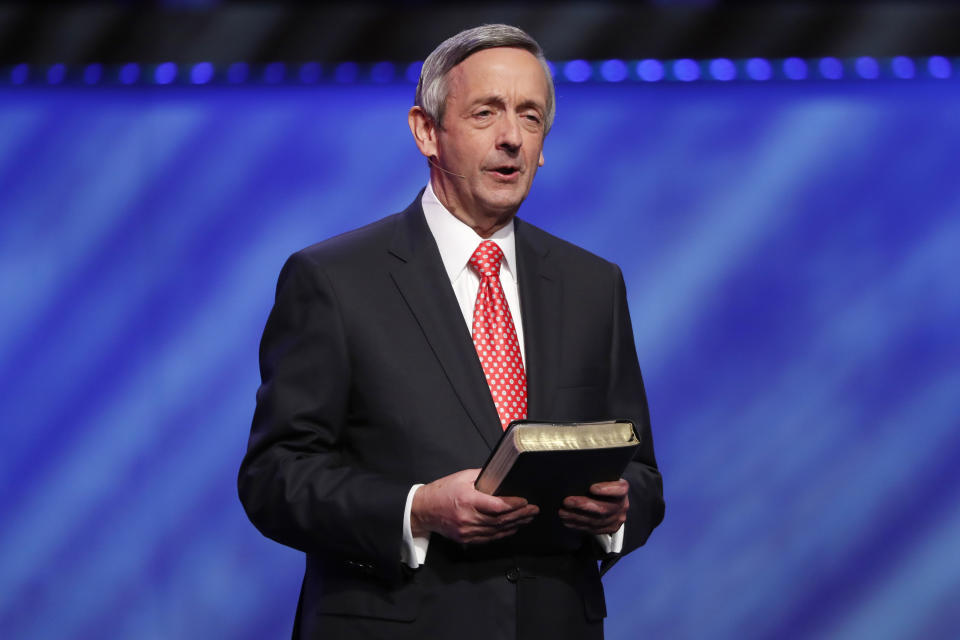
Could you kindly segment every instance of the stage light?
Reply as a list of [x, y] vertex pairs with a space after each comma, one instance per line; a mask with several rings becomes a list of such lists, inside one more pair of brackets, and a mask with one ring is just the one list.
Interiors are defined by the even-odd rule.
[[10, 73], [10, 80], [11, 84], [18, 85], [24, 84], [27, 80], [29, 76], [29, 66], [24, 63], [14, 66]]
[[412, 83], [418, 83], [420, 74], [422, 68], [423, 62], [421, 61], [417, 61], [409, 64], [405, 72], [405, 76], [408, 81]]
[[736, 77], [737, 73], [735, 64], [730, 60], [726, 58], [718, 58], [711, 61], [709, 65], [710, 74], [715, 80], [722, 81], [728, 81], [732, 80]]
[[235, 62], [230, 65], [227, 70], [227, 78], [230, 83], [235, 84], [243, 83], [247, 80], [249, 73], [249, 66], [243, 62]]
[[627, 78], [628, 72], [627, 66], [624, 61], [617, 59], [611, 59], [602, 63], [601, 68], [601, 75], [607, 82], [620, 82]]
[[855, 64], [856, 73], [863, 79], [875, 79], [879, 77], [879, 66], [877, 62], [873, 57], [867, 56], [863, 56], [856, 59]]
[[334, 76], [337, 83], [352, 83], [357, 81], [359, 74], [359, 67], [357, 63], [353, 62], [342, 62], [335, 67]]
[[194, 65], [191, 70], [190, 76], [192, 84], [207, 84], [213, 78], [214, 72], [214, 68], [212, 64], [208, 62], [201, 62]]
[[[775, 60], [757, 57], [735, 61], [729, 58], [660, 60], [648, 58], [629, 63], [621, 59], [596, 60], [577, 59], [564, 62], [545, 62], [549, 71], [558, 81], [580, 83], [593, 81], [618, 82], [657, 82], [661, 81], [696, 82], [764, 81], [780, 78], [792, 80], [819, 79], [834, 80], [895, 78], [905, 80], [919, 77], [941, 79], [954, 78], [957, 59], [941, 56], [914, 58], [902, 56], [879, 59], [870, 55], [844, 59], [828, 56], [816, 59], [793, 57]], [[346, 61], [328, 69], [318, 62], [306, 62], [287, 69], [289, 63], [277, 62], [253, 67], [243, 62], [234, 62], [220, 72], [212, 62], [192, 63], [181, 70], [176, 63], [170, 61], [154, 65], [132, 62], [115, 67], [94, 63], [83, 66], [72, 66], [59, 63], [33, 69], [27, 62], [3, 68], [4, 77], [0, 81], [13, 86], [44, 82], [51, 86], [71, 83], [97, 85], [107, 80], [126, 85], [134, 85], [146, 81], [160, 85], [188, 82], [197, 86], [223, 81], [238, 85], [252, 80], [272, 84], [281, 84], [298, 79], [300, 84], [314, 84], [320, 82], [385, 84], [405, 79], [417, 84], [423, 63], [418, 61], [402, 65], [389, 61], [366, 64]]]
[[749, 77], [754, 80], [759, 81], [764, 81], [769, 80], [772, 76], [772, 68], [770, 62], [763, 58], [752, 58], [746, 61], [746, 70]]
[[60, 84], [64, 79], [66, 75], [66, 67], [62, 64], [54, 64], [47, 70], [47, 80], [48, 84], [55, 85]]
[[891, 61], [891, 68], [894, 76], [901, 79], [911, 79], [915, 77], [916, 70], [914, 61], [910, 58], [905, 56], [896, 56]]
[[298, 77], [301, 83], [308, 84], [316, 83], [319, 79], [322, 72], [322, 68], [320, 64], [316, 62], [308, 62], [301, 65], [298, 72]]
[[394, 79], [396, 72], [395, 67], [393, 63], [384, 61], [373, 65], [370, 71], [370, 79], [377, 83], [385, 83], [390, 82]]
[[136, 63], [127, 63], [120, 68], [118, 76], [121, 83], [127, 85], [135, 83], [140, 78], [140, 66]]
[[286, 73], [286, 65], [281, 62], [274, 62], [266, 65], [263, 74], [263, 80], [269, 84], [276, 84], [281, 82], [285, 79]]
[[83, 80], [86, 84], [91, 85], [99, 83], [102, 77], [102, 73], [103, 69], [101, 64], [97, 63], [93, 63], [86, 66], [83, 73]]
[[176, 78], [178, 70], [176, 64], [172, 62], [166, 62], [158, 65], [154, 71], [154, 80], [156, 84], [166, 85], [172, 83]]
[[695, 60], [689, 59], [679, 59], [673, 62], [672, 68], [674, 76], [679, 80], [686, 82], [690, 82], [699, 79], [700, 75], [700, 71], [699, 66]]
[[662, 80], [665, 74], [663, 65], [659, 60], [653, 59], [646, 59], [638, 62], [636, 66], [636, 71], [639, 78], [647, 82], [656, 82]]
[[564, 66], [564, 74], [567, 79], [572, 82], [584, 82], [590, 78], [592, 71], [589, 63], [584, 60], [574, 60], [567, 62]]
[[808, 65], [802, 58], [792, 57], [784, 60], [782, 64], [783, 72], [786, 77], [792, 80], [802, 80], [808, 78]]
[[938, 79], [946, 79], [950, 77], [952, 73], [952, 67], [950, 61], [946, 58], [942, 56], [931, 56], [928, 61], [928, 71], [931, 76]]
[[834, 57], [823, 57], [819, 63], [819, 70], [822, 77], [828, 79], [834, 80], [842, 78], [843, 74], [842, 64], [840, 60]]

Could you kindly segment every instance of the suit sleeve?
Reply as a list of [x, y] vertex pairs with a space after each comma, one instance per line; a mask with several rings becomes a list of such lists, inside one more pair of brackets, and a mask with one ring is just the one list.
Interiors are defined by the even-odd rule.
[[303, 254], [294, 254], [286, 263], [279, 277], [274, 305], [264, 330], [260, 348], [261, 382], [247, 450], [238, 477], [239, 496], [250, 519], [265, 536], [294, 548], [379, 575], [389, 581], [399, 579], [404, 505], [411, 486], [351, 465], [343, 446], [344, 434], [348, 424], [351, 375], [347, 337], [334, 289], [326, 273]]
[[625, 534], [621, 556], [644, 544], [653, 530], [663, 520], [664, 508], [662, 478], [655, 459], [648, 406], [638, 362], [623, 277], [619, 268], [615, 267], [615, 283], [613, 321], [613, 335], [610, 360], [610, 376], [608, 404], [614, 417], [628, 417], [633, 420], [641, 440], [641, 445], [623, 476], [630, 483], [629, 498], [630, 504], [625, 525]]

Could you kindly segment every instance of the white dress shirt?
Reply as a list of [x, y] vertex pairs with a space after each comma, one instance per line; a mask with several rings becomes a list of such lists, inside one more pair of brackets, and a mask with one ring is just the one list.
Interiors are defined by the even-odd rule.
[[[427, 224], [437, 244], [442, 261], [452, 286], [468, 330], [472, 333], [474, 307], [480, 285], [480, 277], [467, 263], [481, 242], [491, 240], [497, 243], [504, 256], [500, 266], [500, 280], [516, 331], [521, 355], [526, 366], [524, 335], [520, 309], [514, 230], [513, 220], [486, 239], [479, 236], [473, 229], [449, 212], [439, 200], [428, 182], [421, 200], [423, 210]], [[410, 518], [414, 493], [422, 484], [415, 484], [409, 491], [406, 502], [403, 523], [403, 544], [401, 550], [402, 561], [413, 569], [424, 563], [429, 543], [429, 537], [413, 537]], [[624, 526], [613, 535], [604, 534], [596, 536], [606, 553], [621, 551], [622, 546]]]

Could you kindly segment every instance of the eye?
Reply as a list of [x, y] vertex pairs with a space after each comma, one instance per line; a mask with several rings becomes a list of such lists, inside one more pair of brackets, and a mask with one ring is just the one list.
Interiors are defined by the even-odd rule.
[[474, 113], [474, 117], [483, 118], [489, 117], [493, 114], [492, 110], [488, 109], [483, 109]]
[[542, 119], [539, 113], [534, 111], [521, 113], [521, 117], [528, 126], [532, 128], [538, 128], [542, 126]]

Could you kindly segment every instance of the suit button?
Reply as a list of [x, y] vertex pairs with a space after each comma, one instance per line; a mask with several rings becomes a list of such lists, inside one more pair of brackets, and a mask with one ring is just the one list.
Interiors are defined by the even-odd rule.
[[514, 567], [507, 570], [505, 574], [508, 581], [513, 582], [517, 582], [520, 576], [520, 572], [518, 568]]

